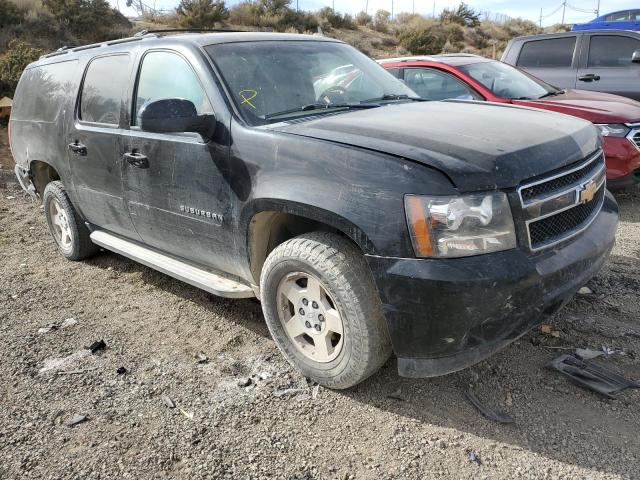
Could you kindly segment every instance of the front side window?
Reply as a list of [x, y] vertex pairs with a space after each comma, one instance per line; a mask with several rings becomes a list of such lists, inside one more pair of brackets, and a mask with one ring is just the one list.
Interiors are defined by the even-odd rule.
[[245, 120], [252, 125], [260, 125], [304, 114], [314, 109], [355, 108], [375, 107], [372, 103], [390, 99], [417, 97], [402, 82], [387, 73], [380, 65], [352, 47], [342, 43], [321, 41], [264, 41], [260, 42], [246, 42], [212, 45], [205, 48], [216, 65], [228, 88], [228, 93]]
[[590, 41], [589, 56], [588, 63], [589, 67], [626, 67], [632, 64], [631, 60], [634, 52], [640, 49], [640, 41], [630, 37], [615, 35], [600, 35], [596, 36], [592, 36]]
[[182, 57], [176, 53], [165, 51], [151, 51], [144, 56], [138, 79], [134, 109], [133, 124], [138, 126], [140, 112], [145, 104], [149, 102], [166, 99], [183, 99], [191, 101], [195, 105], [198, 115], [213, 113], [212, 109], [201, 84], [190, 64]]
[[576, 37], [567, 37], [551, 39], [525, 42], [523, 46], [516, 66], [534, 68], [561, 67], [571, 67], [576, 43]]
[[640, 21], [640, 10], [632, 10], [630, 13], [630, 20], [633, 21]]
[[477, 97], [469, 87], [452, 75], [430, 68], [406, 68], [404, 75], [406, 84], [410, 88], [424, 99], [435, 101], [450, 99], [458, 99], [473, 100]]
[[85, 77], [82, 89], [79, 112], [79, 118], [86, 122], [114, 125], [119, 125], [122, 100], [126, 89], [130, 71], [128, 55], [115, 55], [96, 58], [90, 62]]
[[535, 79], [521, 71], [509, 65], [495, 61], [489, 61], [469, 64], [460, 66], [459, 69], [466, 74], [483, 85], [497, 96], [509, 99], [535, 99], [540, 98], [557, 91], [557, 89], [539, 80]]

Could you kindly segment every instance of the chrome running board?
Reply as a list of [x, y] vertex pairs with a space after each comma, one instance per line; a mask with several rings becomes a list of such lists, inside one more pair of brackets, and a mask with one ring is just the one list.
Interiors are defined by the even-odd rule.
[[90, 237], [92, 242], [106, 249], [124, 256], [149, 267], [196, 287], [218, 296], [230, 298], [250, 298], [255, 296], [253, 289], [248, 286], [195, 266], [184, 261], [109, 233], [99, 230], [91, 233]]

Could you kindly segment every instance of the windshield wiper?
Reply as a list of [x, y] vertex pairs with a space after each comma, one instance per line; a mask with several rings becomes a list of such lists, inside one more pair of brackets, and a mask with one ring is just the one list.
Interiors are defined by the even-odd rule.
[[278, 117], [301, 112], [305, 112], [322, 113], [322, 111], [337, 109], [347, 110], [352, 109], [360, 109], [375, 108], [381, 106], [378, 104], [365, 104], [367, 105], [350, 103], [329, 104], [319, 103], [313, 103], [297, 108], [273, 113], [265, 114], [262, 118], [266, 120]]
[[537, 98], [539, 99], [548, 98], [548, 97], [557, 96], [566, 93], [566, 90], [559, 90], [549, 92]]
[[411, 97], [406, 94], [386, 94], [381, 97], [373, 98], [360, 102], [365, 104], [370, 102], [383, 101], [404, 100], [408, 100], [422, 102], [429, 101], [425, 99], [418, 97]]

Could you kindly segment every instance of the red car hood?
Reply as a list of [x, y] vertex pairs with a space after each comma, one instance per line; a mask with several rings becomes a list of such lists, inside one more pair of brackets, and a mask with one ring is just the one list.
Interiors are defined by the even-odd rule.
[[567, 90], [566, 93], [538, 100], [513, 100], [513, 104], [554, 111], [578, 117], [596, 123], [633, 123], [640, 122], [640, 102], [621, 96], [603, 93], [580, 90]]

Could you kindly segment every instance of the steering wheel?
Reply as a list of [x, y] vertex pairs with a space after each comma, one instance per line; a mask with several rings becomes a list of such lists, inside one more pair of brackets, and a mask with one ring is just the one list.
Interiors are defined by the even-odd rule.
[[319, 101], [328, 105], [332, 104], [341, 103], [347, 103], [346, 93], [347, 95], [347, 90], [340, 86], [332, 86], [326, 90], [319, 96], [318, 101]]

